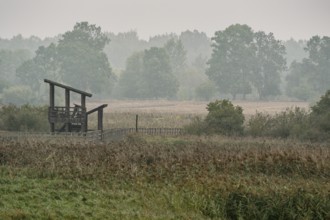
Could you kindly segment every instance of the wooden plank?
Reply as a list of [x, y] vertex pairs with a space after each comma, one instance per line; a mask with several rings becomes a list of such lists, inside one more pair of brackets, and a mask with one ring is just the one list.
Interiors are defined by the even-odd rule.
[[98, 130], [102, 131], [103, 129], [103, 108], [100, 108], [98, 111]]
[[[53, 84], [50, 84], [50, 103], [49, 114], [54, 110], [55, 102], [55, 89]], [[55, 132], [55, 123], [50, 122], [50, 130], [52, 133]]]
[[69, 89], [71, 91], [75, 92], [79, 94], [82, 94], [89, 97], [92, 97], [92, 94], [90, 93], [84, 92], [86, 91], [79, 90], [69, 86], [59, 83], [46, 79], [44, 79], [44, 82], [49, 83], [49, 84], [57, 86], [65, 89]]
[[[65, 116], [67, 120], [70, 119], [70, 90], [66, 88], [65, 91], [65, 110], [66, 116]], [[66, 125], [66, 132], [71, 132], [70, 126], [70, 122], [67, 122]]]
[[108, 106], [107, 104], [104, 104], [102, 105], [87, 112], [87, 116], [88, 115], [97, 111], [99, 111], [99, 109], [102, 109]]

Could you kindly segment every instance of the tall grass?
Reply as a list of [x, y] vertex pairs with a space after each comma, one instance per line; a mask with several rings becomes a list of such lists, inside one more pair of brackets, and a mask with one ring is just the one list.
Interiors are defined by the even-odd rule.
[[[75, 209], [78, 214], [69, 213], [67, 218], [87, 218], [90, 210], [98, 210], [90, 215], [98, 219], [107, 215], [113, 218], [142, 218], [191, 219], [211, 218], [220, 219], [326, 219], [330, 217], [330, 180], [330, 147], [325, 143], [317, 143], [295, 142], [287, 140], [243, 138], [230, 138], [222, 136], [191, 136], [171, 138], [132, 135], [121, 142], [105, 144], [95, 144], [74, 142], [50, 143], [39, 141], [31, 141], [23, 143], [6, 142], [0, 144], [1, 179], [7, 183], [0, 190], [7, 199], [15, 195], [13, 187], [21, 180], [32, 185], [31, 181], [40, 181], [44, 184], [56, 183], [59, 199], [58, 204], [69, 206], [78, 199], [88, 204]], [[27, 217], [46, 216], [50, 212], [42, 213], [36, 210], [41, 207], [26, 204], [26, 200], [39, 200], [46, 195], [31, 197], [32, 192], [23, 190], [24, 197], [18, 202], [20, 209]], [[6, 210], [13, 210], [8, 202], [0, 206], [0, 213]], [[74, 199], [68, 197], [66, 181], [74, 186], [69, 189]], [[63, 211], [58, 211], [54, 218], [63, 216]], [[107, 212], [111, 204], [121, 204], [113, 207]], [[47, 186], [37, 184], [42, 188]]]

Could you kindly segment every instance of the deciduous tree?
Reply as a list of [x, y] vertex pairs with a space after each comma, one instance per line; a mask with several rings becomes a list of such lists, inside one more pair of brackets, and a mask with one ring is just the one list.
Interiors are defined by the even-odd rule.
[[292, 63], [289, 74], [287, 78], [288, 85], [286, 91], [288, 95], [294, 97], [305, 100], [316, 97], [329, 89], [330, 81], [330, 37], [325, 36], [325, 37], [314, 36], [309, 40], [305, 49], [309, 54], [308, 58], [304, 58], [302, 62], [296, 62]]
[[252, 70], [255, 51], [253, 41], [254, 35], [252, 30], [249, 26], [237, 24], [230, 26], [223, 31], [217, 31], [212, 39], [215, 42], [212, 44], [213, 50], [212, 56], [208, 63], [209, 67], [206, 72], [210, 79], [210, 80], [214, 81], [220, 92], [230, 94], [231, 94], [235, 100], [237, 94], [241, 94], [245, 95], [250, 93], [252, 90], [249, 80]]
[[265, 99], [272, 95], [280, 95], [280, 88], [279, 88], [281, 81], [280, 74], [286, 69], [285, 48], [281, 43], [281, 42], [275, 39], [273, 33], [266, 34], [261, 31], [254, 33], [255, 49], [255, 67], [252, 73], [251, 82], [257, 90], [259, 95], [259, 99]]
[[94, 25], [91, 25], [86, 22], [76, 23], [72, 31], [66, 32], [58, 42], [57, 44], [52, 44], [47, 47], [41, 46], [36, 52], [36, 56], [22, 65], [17, 71], [18, 76], [26, 83], [31, 85], [32, 81], [37, 82], [46, 77], [58, 81], [62, 81], [75, 87], [85, 90], [99, 93], [102, 89], [111, 87], [115, 78], [106, 55], [103, 51], [104, 47], [110, 41], [105, 34], [101, 32], [101, 28]]

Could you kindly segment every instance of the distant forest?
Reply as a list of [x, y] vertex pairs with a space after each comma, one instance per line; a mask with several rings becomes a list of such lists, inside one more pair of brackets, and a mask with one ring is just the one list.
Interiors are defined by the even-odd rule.
[[25, 38], [20, 35], [15, 36], [10, 39], [0, 39], [0, 103], [5, 104], [9, 103], [20, 104], [28, 103], [33, 104], [45, 103], [48, 98], [43, 80], [47, 78], [91, 92], [98, 98], [127, 99], [164, 99], [187, 100], [206, 100], [226, 98], [231, 99], [266, 100], [299, 100], [310, 101], [317, 98], [327, 90], [330, 83], [330, 38], [315, 36], [310, 39], [297, 40], [293, 39], [282, 41], [276, 39], [272, 33], [256, 32], [249, 26], [237, 24], [218, 31], [212, 36], [208, 36], [204, 33], [197, 30], [187, 30], [179, 34], [162, 34], [151, 37], [147, 40], [140, 39], [136, 31], [131, 31], [117, 34], [105, 31], [96, 25], [86, 22], [76, 23], [73, 29], [54, 37], [42, 39], [35, 36]]

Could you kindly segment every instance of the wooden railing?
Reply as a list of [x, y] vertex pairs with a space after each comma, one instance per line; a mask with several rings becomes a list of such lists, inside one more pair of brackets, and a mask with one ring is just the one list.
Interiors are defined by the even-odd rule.
[[68, 109], [65, 107], [59, 107], [49, 108], [48, 116], [50, 124], [51, 123], [84, 123], [86, 119], [86, 108], [83, 108], [79, 106], [74, 106], [76, 107], [69, 107]]

